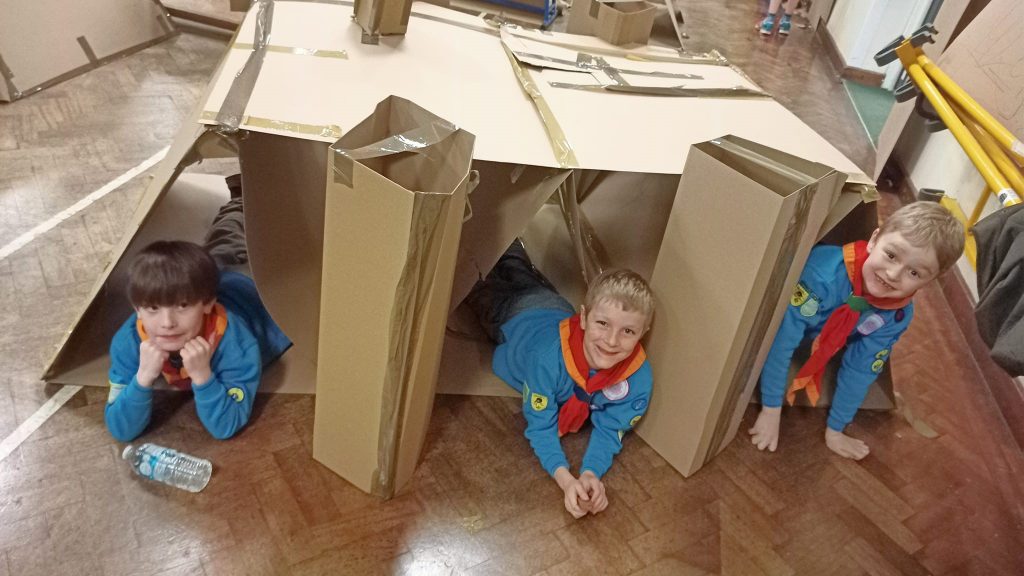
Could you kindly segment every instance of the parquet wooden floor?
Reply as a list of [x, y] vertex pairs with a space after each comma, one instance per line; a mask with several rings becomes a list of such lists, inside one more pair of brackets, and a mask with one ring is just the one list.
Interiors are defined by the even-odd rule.
[[[46, 575], [511, 574], [763, 575], [1024, 574], [1024, 460], [967, 350], [939, 285], [919, 295], [916, 320], [893, 354], [896, 388], [940, 436], [926, 440], [895, 414], [861, 413], [851, 429], [870, 443], [873, 454], [858, 464], [832, 456], [822, 441], [825, 412], [798, 408], [784, 415], [780, 451], [765, 455], [739, 439], [705, 469], [686, 480], [633, 435], [606, 479], [612, 503], [604, 514], [575, 522], [561, 507], [560, 492], [533, 461], [516, 399], [438, 396], [421, 465], [411, 485], [388, 503], [366, 496], [311, 459], [313, 397], [260, 394], [251, 424], [229, 443], [211, 440], [195, 417], [189, 396], [160, 392], [153, 426], [144, 439], [203, 455], [215, 462], [214, 482], [196, 496], [135, 479], [103, 425], [104, 388], [84, 388], [0, 464], [0, 576]], [[225, 48], [222, 39], [188, 33], [0, 109], [0, 246], [5, 244], [166, 146]], [[38, 381], [38, 375], [75, 315], [138, 200], [146, 178], [140, 177], [0, 261], [0, 439], [26, 420], [57, 390]], [[685, 5], [691, 50], [717, 47], [868, 171], [871, 148], [811, 32], [797, 28], [788, 40], [760, 38], [753, 29], [764, 2], [700, 0]], [[566, 442], [571, 461], [580, 460], [586, 438], [578, 435]], [[897, 199], [886, 193], [882, 209], [891, 210]], [[220, 172], [225, 166], [203, 164], [199, 169]]]

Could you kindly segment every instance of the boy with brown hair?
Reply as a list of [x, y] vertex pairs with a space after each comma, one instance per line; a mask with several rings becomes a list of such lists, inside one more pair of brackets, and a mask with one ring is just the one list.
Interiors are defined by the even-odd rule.
[[[506, 252], [485, 279], [477, 284], [466, 301], [480, 319], [490, 338], [498, 343], [492, 362], [493, 372], [522, 395], [527, 438], [541, 464], [563, 491], [565, 509], [575, 517], [602, 512], [609, 504], [601, 477], [609, 470], [614, 456], [621, 450], [623, 436], [637, 424], [648, 407], [652, 385], [652, 370], [639, 340], [649, 330], [653, 314], [653, 297], [646, 281], [633, 271], [621, 270], [606, 271], [592, 281], [578, 315], [573, 308], [533, 266], [518, 240]], [[572, 474], [559, 440], [562, 435], [577, 431], [589, 420], [593, 424], [590, 440], [577, 477]]]
[[128, 296], [135, 311], [115, 334], [111, 344], [110, 388], [105, 413], [107, 428], [118, 441], [127, 442], [141, 434], [149, 423], [152, 410], [153, 384], [161, 375], [171, 387], [194, 391], [197, 413], [202, 423], [215, 438], [228, 439], [248, 422], [261, 375], [261, 369], [284, 353], [291, 343], [272, 320], [262, 304], [253, 281], [243, 274], [227, 271], [221, 272], [212, 257], [201, 246], [185, 241], [159, 241], [151, 244], [137, 255], [130, 266]]
[[[951, 267], [964, 251], [964, 232], [961, 224], [947, 209], [934, 202], [916, 202], [899, 209], [872, 233], [870, 240], [851, 243], [841, 247], [820, 245], [813, 248], [768, 355], [761, 376], [762, 409], [754, 425], [748, 432], [759, 450], [776, 451], [783, 396], [792, 404], [798, 391], [804, 389], [813, 405], [818, 400], [821, 378], [830, 358], [845, 347], [825, 434], [826, 445], [839, 455], [856, 460], [866, 457], [870, 450], [864, 442], [843, 433], [863, 401], [869, 387], [884, 367], [893, 346], [908, 327], [913, 315], [912, 298], [916, 291]], [[793, 353], [805, 337], [815, 337], [811, 355], [787, 390], [786, 380]]]

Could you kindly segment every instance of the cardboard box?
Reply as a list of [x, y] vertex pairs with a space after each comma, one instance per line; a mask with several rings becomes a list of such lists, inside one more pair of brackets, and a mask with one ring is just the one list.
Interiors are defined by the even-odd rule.
[[0, 9], [3, 13], [0, 23], [0, 101], [14, 101], [102, 65], [112, 60], [162, 41], [178, 33], [159, 2], [131, 0], [88, 0], [55, 4], [30, 0], [6, 0]]
[[363, 490], [388, 498], [412, 476], [429, 423], [470, 176], [473, 136], [403, 99], [392, 96], [380, 103], [373, 114], [332, 145], [327, 178], [319, 342], [319, 357], [332, 360], [318, 364], [313, 457]]
[[840, 196], [846, 174], [732, 136], [694, 145], [690, 150], [651, 280], [656, 302], [656, 316], [647, 344], [656, 383], [647, 415], [637, 429], [640, 436], [685, 476], [692, 475], [731, 441], [739, 424], [734, 414], [748, 403], [788, 297], [832, 207]]
[[354, 18], [363, 30], [364, 36], [363, 43], [376, 43], [376, 37], [380, 35], [400, 35], [405, 34], [408, 26], [412, 4], [412, 0], [355, 0], [353, 10]]
[[[569, 254], [564, 270], [541, 268], [550, 275], [565, 274], [567, 286], [583, 284], [575, 250], [583, 241], [609, 263], [653, 271], [690, 144], [729, 132], [839, 169], [861, 188], [871, 186], [855, 165], [778, 103], [766, 98], [652, 98], [640, 95], [566, 90], [550, 85], [548, 74], [588, 75], [566, 70], [533, 70], [536, 94], [526, 97], [500, 40], [480, 18], [418, 3], [412, 12], [419, 19], [398, 44], [364, 45], [356, 23], [337, 29], [350, 13], [345, 5], [318, 2], [280, 2], [263, 30], [271, 44], [259, 55], [247, 46], [257, 36], [257, 9], [251, 9], [202, 99], [155, 173], [121, 242], [47, 371], [47, 382], [105, 386], [109, 338], [127, 313], [107, 307], [119, 283], [115, 274], [147, 236], [158, 234], [156, 215], [178, 200], [190, 177], [177, 178], [185, 167], [209, 156], [237, 155], [241, 165], [251, 272], [267, 309], [295, 344], [272, 369], [280, 379], [268, 388], [268, 371], [260, 391], [311, 392], [313, 383], [324, 389], [325, 407], [354, 380], [341, 360], [340, 335], [344, 302], [364, 302], [359, 312], [385, 323], [396, 308], [394, 277], [372, 268], [363, 275], [375, 281], [352, 286], [345, 270], [377, 262], [335, 262], [386, 248], [382, 263], [422, 248], [430, 255], [423, 268], [427, 291], [421, 319], [386, 345], [407, 355], [407, 389], [383, 397], [383, 375], [357, 394], [379, 395], [361, 407], [367, 426], [356, 446], [330, 415], [318, 414], [313, 441], [323, 458], [355, 459], [362, 468], [344, 472], [353, 483], [384, 494], [389, 481], [395, 490], [413, 469], [422, 443], [436, 355], [445, 322], [443, 315], [499, 257], [513, 237], [540, 221], [551, 223], [549, 244], [528, 241], [530, 253], [557, 264]], [[328, 146], [349, 135], [388, 94], [398, 94], [475, 135], [472, 166], [481, 182], [467, 199], [471, 208], [447, 207], [440, 247], [413, 242], [408, 211], [417, 203], [389, 188], [404, 220], [371, 203], [357, 211], [341, 210]], [[752, 85], [731, 67], [680, 61], [676, 52], [648, 46], [630, 51], [611, 47], [597, 38], [516, 30], [575, 53], [600, 54], [609, 65], [639, 72], [700, 73], [693, 85]], [[444, 376], [440, 385], [467, 393], [507, 393], [490, 371], [488, 351], [481, 342], [445, 340], [442, 364], [465, 369], [457, 383]], [[578, 209], [576, 234], [568, 234], [558, 205], [544, 203], [566, 185], [571, 173]], [[334, 222], [363, 218], [351, 224], [395, 232], [371, 246], [364, 237], [346, 240]], [[551, 125], [556, 122], [577, 160], [570, 166], [553, 150]], [[727, 242], [730, 226], [714, 231], [719, 242]], [[456, 243], [452, 223], [467, 217]], [[534, 96], [547, 102], [546, 116], [539, 114]], [[631, 114], [600, 114], [611, 108], [631, 110]], [[594, 235], [582, 237], [588, 222]], [[694, 433], [680, 426], [678, 436]]]
[[566, 31], [571, 34], [594, 35], [614, 45], [639, 44], [647, 44], [650, 36], [657, 10], [642, 0], [613, 1], [605, 2], [598, 0], [576, 0], [570, 12]]

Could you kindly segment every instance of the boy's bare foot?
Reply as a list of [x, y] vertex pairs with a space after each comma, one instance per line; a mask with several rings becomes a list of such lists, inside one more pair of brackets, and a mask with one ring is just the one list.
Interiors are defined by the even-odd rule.
[[753, 427], [747, 431], [752, 436], [751, 441], [759, 450], [767, 449], [772, 452], [776, 450], [778, 442], [781, 415], [782, 407], [763, 407]]
[[867, 456], [870, 450], [866, 443], [860, 440], [831, 429], [832, 428], [826, 428], [825, 438], [828, 448], [843, 457], [856, 460], [860, 460]]

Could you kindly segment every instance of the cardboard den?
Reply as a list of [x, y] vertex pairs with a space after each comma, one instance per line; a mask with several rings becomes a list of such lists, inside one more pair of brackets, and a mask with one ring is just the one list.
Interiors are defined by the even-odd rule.
[[578, 0], [572, 5], [566, 30], [569, 34], [594, 35], [614, 45], [647, 44], [658, 10], [643, 0], [606, 1], [596, 0]]
[[0, 5], [0, 86], [0, 101], [13, 101], [73, 77], [131, 52], [143, 49], [176, 34], [175, 28], [159, 1], [121, 0], [84, 0], [76, 2], [42, 2], [31, 0], [1, 0]]
[[[676, 51], [649, 47], [625, 51], [596, 38], [505, 27], [499, 32], [478, 18], [429, 4], [414, 4], [406, 35], [366, 45], [349, 7], [335, 3], [280, 2], [270, 11], [260, 1], [252, 6], [192, 118], [182, 129], [143, 198], [129, 230], [44, 377], [55, 382], [105, 386], [106, 347], [113, 330], [104, 324], [118, 269], [157, 221], [153, 215], [180, 193], [175, 181], [183, 167], [209, 155], [237, 154], [241, 165], [251, 272], [267, 308], [295, 345], [282, 357], [280, 392], [317, 391], [314, 457], [357, 486], [386, 497], [399, 490], [416, 466], [435, 390], [463, 393], [508, 393], [490, 372], [490, 346], [473, 338], [472, 322], [457, 305], [517, 236], [525, 232], [529, 249], [574, 300], [599, 265], [631, 266], [659, 280], [661, 300], [677, 300], [691, 288], [671, 277], [705, 255], [684, 247], [683, 219], [701, 215], [721, 226], [704, 229], [707, 243], [737, 246], [732, 235], [743, 231], [746, 251], [776, 265], [752, 265], [732, 289], [745, 298], [730, 321], [702, 327], [701, 337], [721, 343], [729, 359], [752, 315], [762, 321], [789, 293], [781, 284], [801, 265], [818, 226], [841, 223], [873, 184], [848, 159], [716, 54], [680, 56]], [[736, 188], [736, 170], [716, 170], [693, 190], [679, 184], [692, 149], [706, 166], [716, 165], [698, 145], [725, 136], [810, 177], [820, 193], [784, 192], [755, 182]], [[687, 422], [663, 416], [681, 409], [667, 401], [653, 404], [640, 433], [679, 470], [691, 473], [694, 460], [676, 456], [674, 445], [695, 443], [718, 414]], [[377, 106], [387, 102], [432, 118], [462, 135], [417, 152], [402, 123]], [[736, 382], [739, 362], [731, 362], [712, 380], [696, 380], [686, 371], [662, 372], [655, 387], [670, 395], [712, 394], [724, 382]], [[654, 366], [676, 354], [674, 340], [690, 338], [667, 329], [673, 313], [666, 303], [665, 324], [651, 339]], [[389, 141], [403, 151], [394, 161], [365, 153], [375, 136], [405, 134]], [[410, 180], [408, 168], [438, 157], [444, 169]], [[732, 398], [708, 405], [727, 412], [743, 398]], [[471, 175], [465, 139], [473, 134]], [[747, 234], [737, 221], [760, 232]]]

